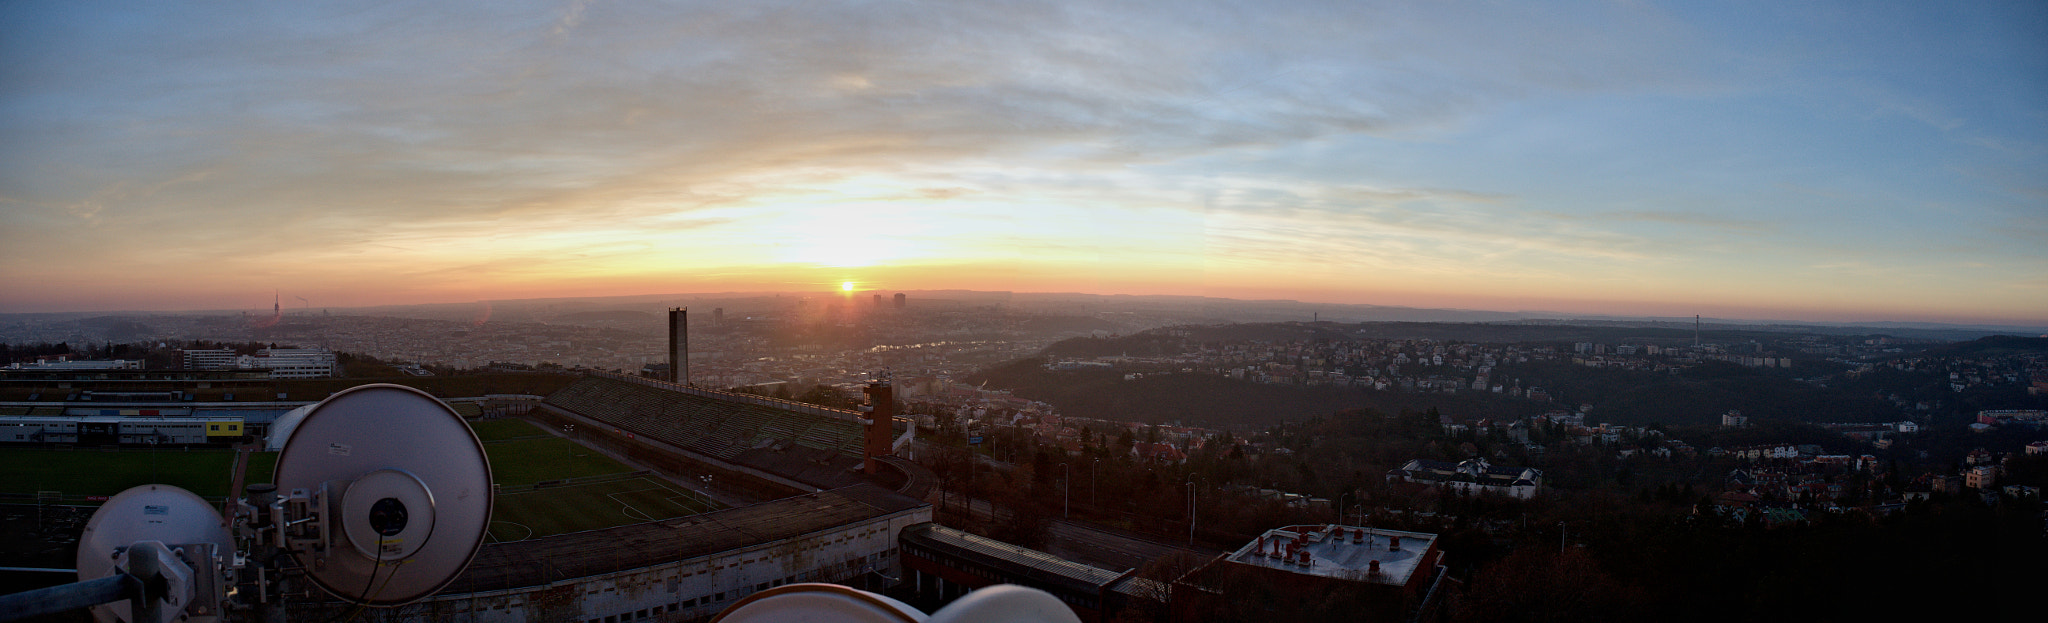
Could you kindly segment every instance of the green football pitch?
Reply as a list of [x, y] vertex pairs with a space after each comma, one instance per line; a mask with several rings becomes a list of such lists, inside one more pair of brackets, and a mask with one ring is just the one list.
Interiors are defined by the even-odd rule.
[[116, 451], [81, 449], [7, 448], [0, 452], [0, 493], [34, 496], [39, 492], [62, 492], [65, 503], [78, 504], [87, 496], [110, 496], [131, 487], [148, 484], [166, 484], [179, 487], [205, 497], [224, 497], [231, 484], [235, 454], [231, 451], [212, 449], [186, 451], [179, 449], [123, 449]]
[[701, 495], [652, 477], [634, 477], [628, 479], [554, 486], [518, 491], [499, 490], [489, 533], [493, 541], [512, 541], [694, 515], [724, 508]]
[[[518, 420], [493, 420], [472, 423], [484, 445], [498, 489], [491, 530], [493, 540], [510, 541], [685, 516], [725, 507], [657, 477], [632, 475], [634, 469], [602, 454]], [[119, 450], [6, 448], [0, 452], [0, 493], [19, 498], [33, 498], [40, 492], [62, 492], [66, 504], [98, 504], [87, 496], [109, 496], [142, 484], [170, 484], [213, 499], [229, 494], [235, 453], [217, 449], [184, 451], [123, 448]], [[248, 482], [268, 482], [277, 454], [251, 453], [247, 474]]]

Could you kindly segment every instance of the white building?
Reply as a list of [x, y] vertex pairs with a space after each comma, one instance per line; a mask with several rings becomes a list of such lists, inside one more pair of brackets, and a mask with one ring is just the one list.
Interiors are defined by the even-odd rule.
[[232, 350], [226, 349], [198, 349], [182, 351], [184, 368], [194, 370], [233, 369], [239, 367], [240, 356]]
[[1409, 461], [1400, 468], [1387, 473], [1389, 481], [1402, 481], [1440, 486], [1467, 494], [1491, 492], [1521, 499], [1533, 498], [1542, 485], [1542, 471], [1534, 468], [1495, 467], [1488, 464], [1484, 459], [1473, 458], [1455, 464], [1439, 461], [1418, 459]]
[[338, 367], [335, 353], [324, 349], [262, 349], [245, 367], [270, 369], [272, 378], [283, 379], [327, 378], [338, 376]]

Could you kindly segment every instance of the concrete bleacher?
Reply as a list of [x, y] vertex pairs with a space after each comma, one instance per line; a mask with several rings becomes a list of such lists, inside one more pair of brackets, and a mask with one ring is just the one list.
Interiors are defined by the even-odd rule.
[[809, 413], [796, 412], [759, 405], [726, 401], [596, 376], [587, 376], [546, 398], [545, 403], [692, 451], [729, 460], [761, 445], [789, 444], [858, 458], [862, 449], [862, 430], [855, 422]]

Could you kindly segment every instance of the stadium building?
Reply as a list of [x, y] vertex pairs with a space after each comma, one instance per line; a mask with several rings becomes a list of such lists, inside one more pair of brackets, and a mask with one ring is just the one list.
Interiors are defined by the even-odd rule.
[[[869, 450], [891, 451], [895, 420], [886, 401], [859, 412], [694, 388], [671, 382], [596, 372], [551, 395], [527, 415], [547, 427], [573, 426], [581, 439], [663, 473], [713, 476], [721, 486], [770, 501], [702, 514], [484, 546], [471, 566], [439, 595], [404, 607], [370, 612], [371, 618], [387, 621], [584, 621], [689, 620], [712, 616], [747, 595], [793, 582], [829, 582], [879, 590], [903, 578], [899, 541], [906, 529], [932, 522], [932, 506], [921, 499], [933, 480], [928, 471], [905, 460], [869, 454]], [[341, 603], [294, 606], [306, 617], [340, 612]], [[882, 468], [872, 475], [862, 473], [871, 460]]]
[[[485, 543], [470, 566], [440, 593], [405, 606], [360, 611], [305, 585], [285, 588], [291, 617], [322, 621], [345, 615], [380, 621], [690, 621], [711, 617], [750, 595], [789, 583], [826, 582], [879, 591], [893, 587], [941, 603], [983, 586], [1007, 583], [1043, 588], [1070, 606], [1083, 621], [1109, 620], [1135, 601], [1162, 608], [1165, 584], [1135, 577], [1133, 571], [1096, 568], [935, 525], [933, 506], [924, 500], [935, 479], [929, 470], [893, 454], [911, 440], [915, 428], [895, 416], [888, 380], [869, 384], [870, 405], [844, 410], [593, 371], [546, 396], [508, 395], [447, 401], [462, 417], [516, 413], [551, 431], [572, 427], [578, 442], [652, 471], [633, 472], [632, 478], [713, 479], [722, 494], [761, 502], [704, 512], [532, 538]], [[283, 441], [314, 402], [233, 402], [233, 392], [267, 397], [272, 386], [241, 371], [114, 371], [64, 379], [62, 400], [0, 403], [0, 441], [43, 443], [216, 443], [228, 433]], [[537, 492], [561, 480], [520, 484]], [[50, 378], [37, 378], [38, 388], [54, 387]]]

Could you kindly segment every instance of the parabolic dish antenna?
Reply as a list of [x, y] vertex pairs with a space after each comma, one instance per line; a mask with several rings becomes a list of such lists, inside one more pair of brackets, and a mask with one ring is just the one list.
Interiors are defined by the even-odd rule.
[[342, 599], [379, 606], [402, 605], [437, 593], [469, 565], [485, 538], [493, 502], [491, 472], [482, 445], [458, 414], [438, 399], [411, 387], [374, 383], [344, 390], [315, 405], [294, 428], [277, 461], [274, 478], [280, 493], [296, 490], [325, 491], [327, 508], [336, 514], [327, 520], [329, 539], [324, 548], [293, 547], [313, 583]]
[[[80, 581], [90, 581], [121, 573], [122, 556], [116, 553], [144, 541], [156, 541], [171, 547], [213, 545], [214, 552], [189, 552], [187, 558], [198, 564], [210, 559], [203, 553], [233, 557], [234, 546], [227, 522], [206, 500], [186, 490], [171, 485], [143, 485], [128, 489], [108, 499], [91, 517], [81, 535], [75, 559]], [[130, 602], [123, 600], [93, 607], [94, 617], [101, 621], [132, 620]], [[194, 569], [198, 573], [216, 573], [213, 569]]]

